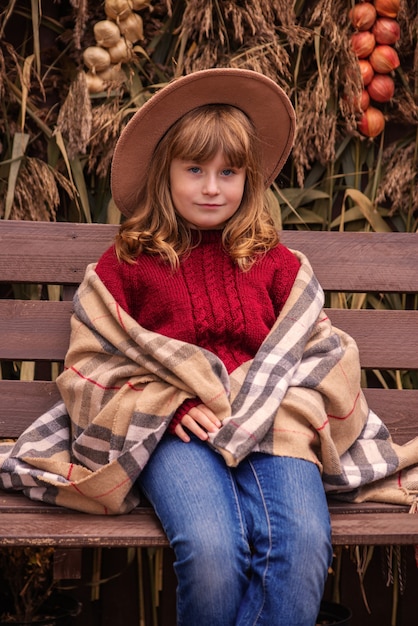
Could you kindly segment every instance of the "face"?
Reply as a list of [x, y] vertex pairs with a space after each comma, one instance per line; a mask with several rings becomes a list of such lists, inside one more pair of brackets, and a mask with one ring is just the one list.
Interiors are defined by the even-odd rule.
[[218, 152], [214, 158], [203, 163], [173, 159], [170, 168], [170, 183], [172, 199], [177, 213], [193, 228], [205, 230], [222, 228], [238, 209], [242, 199], [246, 177], [245, 169], [231, 167], [226, 161], [222, 152]]

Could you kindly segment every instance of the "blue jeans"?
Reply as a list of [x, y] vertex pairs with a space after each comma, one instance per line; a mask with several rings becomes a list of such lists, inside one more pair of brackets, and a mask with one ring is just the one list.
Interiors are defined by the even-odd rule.
[[177, 622], [179, 626], [314, 626], [316, 621], [332, 554], [328, 508], [318, 468], [312, 462], [286, 457], [278, 457], [257, 453], [252, 454], [236, 468], [228, 468], [222, 457], [196, 438], [186, 444], [173, 435], [165, 435], [139, 478], [139, 485], [159, 516], [175, 553], [175, 569], [178, 582], [177, 595]]

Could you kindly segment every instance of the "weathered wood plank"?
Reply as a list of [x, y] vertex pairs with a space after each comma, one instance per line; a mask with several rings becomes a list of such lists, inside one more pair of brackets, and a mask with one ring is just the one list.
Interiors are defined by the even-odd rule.
[[29, 222], [25, 222], [23, 229], [20, 221], [0, 221], [0, 262], [2, 282], [30, 283], [69, 284], [78, 283], [82, 280], [87, 264], [97, 260], [104, 251], [112, 242], [117, 231], [117, 227], [112, 225], [92, 224]]
[[[30, 512], [18, 515], [16, 512], [0, 514], [0, 545], [6, 546], [17, 545], [52, 545], [60, 547], [168, 546], [168, 541], [154, 513], [149, 510], [117, 517], [82, 514], [70, 511], [63, 515], [53, 515], [42, 512]], [[334, 545], [408, 545], [418, 543], [418, 516], [402, 512], [375, 513], [331, 514], [332, 540]]]
[[45, 360], [58, 361], [63, 359], [68, 348], [70, 333], [70, 317], [72, 310], [72, 302], [67, 302], [24, 300], [0, 300], [0, 359], [25, 360]]
[[[0, 433], [2, 438], [15, 438], [39, 416], [49, 409], [59, 400], [60, 396], [55, 384], [42, 381], [16, 381], [0, 380]], [[418, 435], [418, 390], [365, 389], [365, 395], [370, 405], [389, 428], [395, 441], [400, 444], [405, 443]]]
[[[282, 241], [289, 247], [300, 250], [308, 256], [323, 287], [328, 290], [418, 292], [418, 233], [369, 233], [294, 231], [282, 231]], [[116, 225], [61, 223], [26, 222], [23, 229], [19, 221], [4, 221], [0, 221], [0, 263], [3, 281], [18, 282], [75, 283], [81, 280], [87, 264], [95, 261], [112, 242], [117, 230]], [[398, 271], [392, 272], [395, 265]]]
[[0, 380], [0, 438], [16, 438], [38, 417], [51, 408], [60, 399], [60, 395], [55, 383], [51, 382], [37, 381], [20, 381]]
[[[49, 360], [56, 361], [63, 360], [68, 346], [70, 334], [70, 317], [72, 310], [72, 302], [59, 302], [24, 300], [0, 300], [0, 359], [27, 360]], [[357, 342], [360, 352], [363, 367], [379, 369], [418, 369], [418, 316], [415, 311], [379, 310], [349, 310], [327, 309], [327, 313], [335, 326], [349, 333]], [[399, 344], [404, 347], [399, 351]]]
[[418, 515], [405, 513], [384, 513], [380, 512], [378, 513], [373, 513], [346, 515], [332, 515], [331, 519], [332, 529], [332, 541], [334, 545], [413, 545], [418, 544]]
[[168, 546], [168, 541], [162, 528], [152, 510], [147, 510], [139, 514], [128, 514], [121, 516], [99, 516], [68, 511], [63, 515], [53, 515], [40, 512], [30, 512], [18, 515], [14, 513], [0, 513], [0, 545], [6, 546], [17, 545], [50, 545], [62, 547], [84, 547], [153, 546]]

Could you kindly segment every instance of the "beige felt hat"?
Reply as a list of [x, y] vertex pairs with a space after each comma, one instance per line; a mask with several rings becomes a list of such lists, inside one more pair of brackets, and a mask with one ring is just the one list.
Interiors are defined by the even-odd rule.
[[113, 198], [118, 208], [124, 215], [129, 216], [133, 214], [145, 191], [148, 166], [156, 145], [171, 126], [181, 117], [195, 108], [207, 104], [228, 104], [243, 110], [252, 121], [256, 129], [260, 141], [266, 188], [272, 183], [286, 162], [293, 144], [295, 128], [295, 117], [294, 110], [289, 99], [283, 90], [271, 79], [255, 71], [231, 68], [215, 68], [196, 72], [172, 81], [150, 98], [134, 115], [123, 130], [115, 148], [111, 172], [111, 185]]

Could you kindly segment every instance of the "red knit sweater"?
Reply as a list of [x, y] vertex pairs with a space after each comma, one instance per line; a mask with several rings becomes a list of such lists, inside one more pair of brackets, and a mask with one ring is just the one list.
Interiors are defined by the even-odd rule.
[[[222, 360], [229, 373], [254, 356], [273, 325], [289, 294], [299, 268], [299, 262], [290, 250], [280, 244], [259, 259], [248, 272], [242, 272], [223, 249], [221, 241], [222, 230], [202, 231], [202, 243], [181, 261], [180, 269], [175, 272], [157, 256], [142, 254], [135, 264], [117, 261], [114, 246], [107, 250], [99, 260], [95, 271], [123, 309], [129, 313], [141, 326], [158, 333], [200, 346], [216, 354]], [[200, 401], [194, 400], [185, 404], [176, 415], [171, 430], [184, 414]]]

